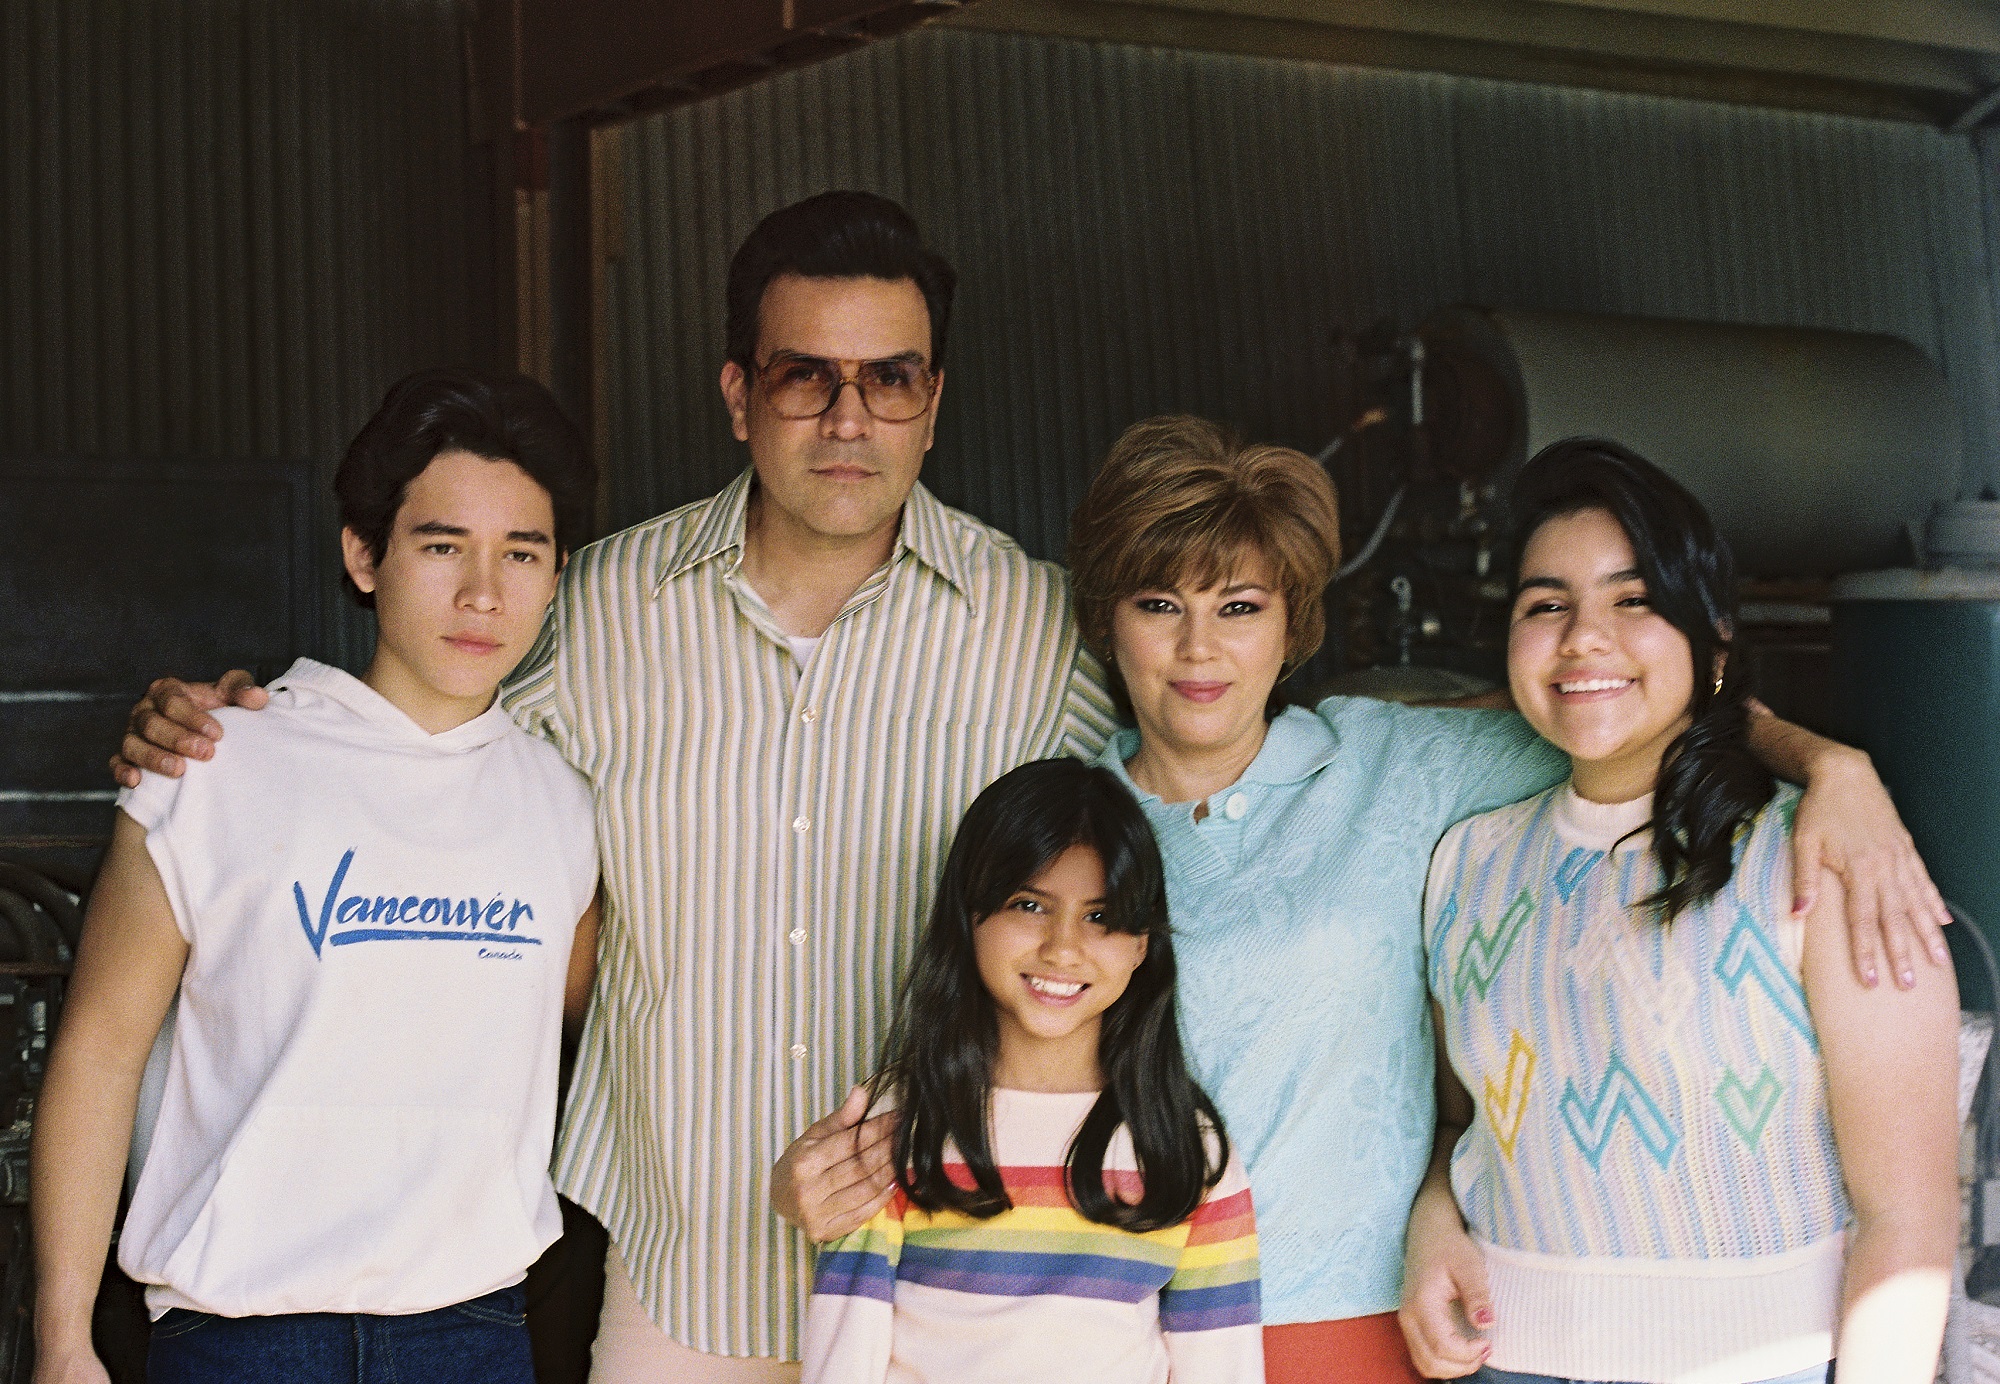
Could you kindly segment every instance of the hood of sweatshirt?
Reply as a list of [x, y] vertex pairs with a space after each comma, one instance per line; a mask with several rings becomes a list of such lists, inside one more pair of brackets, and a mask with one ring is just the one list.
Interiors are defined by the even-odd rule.
[[269, 685], [273, 706], [320, 709], [316, 730], [345, 742], [412, 753], [457, 754], [482, 747], [506, 735], [514, 723], [497, 699], [486, 711], [457, 726], [434, 735], [423, 730], [409, 715], [352, 674], [309, 658], [301, 658]]

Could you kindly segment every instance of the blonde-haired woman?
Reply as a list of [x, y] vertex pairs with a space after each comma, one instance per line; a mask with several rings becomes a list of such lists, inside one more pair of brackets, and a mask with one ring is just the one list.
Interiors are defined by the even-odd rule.
[[[1339, 555], [1335, 494], [1322, 468], [1291, 448], [1241, 445], [1213, 423], [1185, 416], [1136, 423], [1117, 441], [1074, 518], [1069, 551], [1082, 636], [1110, 667], [1115, 695], [1137, 724], [1115, 736], [1100, 760], [1130, 783], [1152, 824], [1165, 859], [1190, 1063], [1247, 1161], [1259, 1212], [1268, 1381], [1415, 1381], [1397, 1322], [1404, 1226], [1431, 1152], [1436, 1114], [1420, 908], [1430, 849], [1452, 822], [1550, 787], [1567, 764], [1514, 713], [1410, 708], [1366, 699], [1332, 698], [1311, 709], [1282, 706], [1278, 684], [1318, 647], [1324, 628], [1323, 594]], [[1817, 836], [1894, 856], [1908, 840], [1864, 757], [1760, 716], [1757, 750], [1775, 772], [1809, 784], [1802, 822], [1818, 815]], [[1884, 913], [1899, 918], [1933, 907], [1926, 879]]]

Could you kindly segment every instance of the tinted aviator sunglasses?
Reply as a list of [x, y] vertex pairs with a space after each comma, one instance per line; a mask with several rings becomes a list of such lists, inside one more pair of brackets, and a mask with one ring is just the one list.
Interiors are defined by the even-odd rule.
[[797, 420], [816, 418], [830, 410], [843, 387], [853, 383], [867, 412], [880, 422], [906, 422], [921, 416], [931, 404], [937, 376], [919, 359], [900, 357], [872, 360], [832, 360], [810, 356], [782, 355], [756, 367], [756, 379], [774, 413], [783, 418]]

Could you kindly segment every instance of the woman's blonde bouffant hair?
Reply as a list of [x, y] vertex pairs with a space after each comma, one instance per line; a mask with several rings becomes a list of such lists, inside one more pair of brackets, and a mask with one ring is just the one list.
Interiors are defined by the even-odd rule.
[[1325, 631], [1324, 592], [1339, 562], [1338, 512], [1334, 487], [1322, 467], [1298, 450], [1272, 445], [1245, 445], [1217, 424], [1189, 415], [1169, 415], [1136, 422], [1116, 440], [1072, 519], [1067, 554], [1078, 626], [1090, 650], [1110, 664], [1113, 610], [1138, 591], [1166, 588], [1207, 589], [1235, 575], [1252, 554], [1266, 559], [1287, 611], [1286, 673], [1317, 651]]

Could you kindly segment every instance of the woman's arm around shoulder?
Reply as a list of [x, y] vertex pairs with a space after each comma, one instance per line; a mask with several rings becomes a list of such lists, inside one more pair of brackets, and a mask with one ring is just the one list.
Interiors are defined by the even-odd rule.
[[1956, 1082], [1957, 992], [1950, 969], [1920, 966], [1911, 989], [1863, 986], [1849, 963], [1842, 890], [1826, 880], [1805, 929], [1803, 980], [1824, 1062], [1834, 1135], [1854, 1214], [1846, 1265], [1837, 1353], [1842, 1380], [1872, 1384], [1927, 1384], [1933, 1377], [1943, 1329], [1958, 1225]]
[[[1906, 989], [1915, 984], [1915, 952], [1925, 951], [1934, 967], [1950, 965], [1942, 930], [1951, 917], [1868, 755], [1789, 722], [1754, 701], [1748, 729], [1750, 749], [1772, 774], [1804, 787], [1796, 819], [1793, 869], [1795, 913], [1809, 913], [1819, 889], [1823, 866], [1845, 892], [1842, 912], [1851, 933], [1851, 966], [1867, 986], [1877, 984], [1879, 963], [1885, 952], [1894, 982]], [[1458, 816], [1525, 797], [1561, 779], [1529, 752], [1481, 744], [1475, 760], [1484, 776], [1472, 791], [1485, 800], [1466, 799]], [[1554, 759], [1561, 757], [1524, 727], [1494, 717], [1491, 724], [1524, 735]], [[1463, 709], [1475, 703], [1462, 701], [1440, 705]]]
[[125, 1169], [139, 1087], [147, 1056], [180, 981], [188, 951], [141, 827], [122, 811], [90, 900], [83, 935], [37, 1112], [31, 1155], [32, 1224], [36, 1265], [36, 1384], [80, 1384], [107, 1378], [92, 1350], [90, 1324]]

